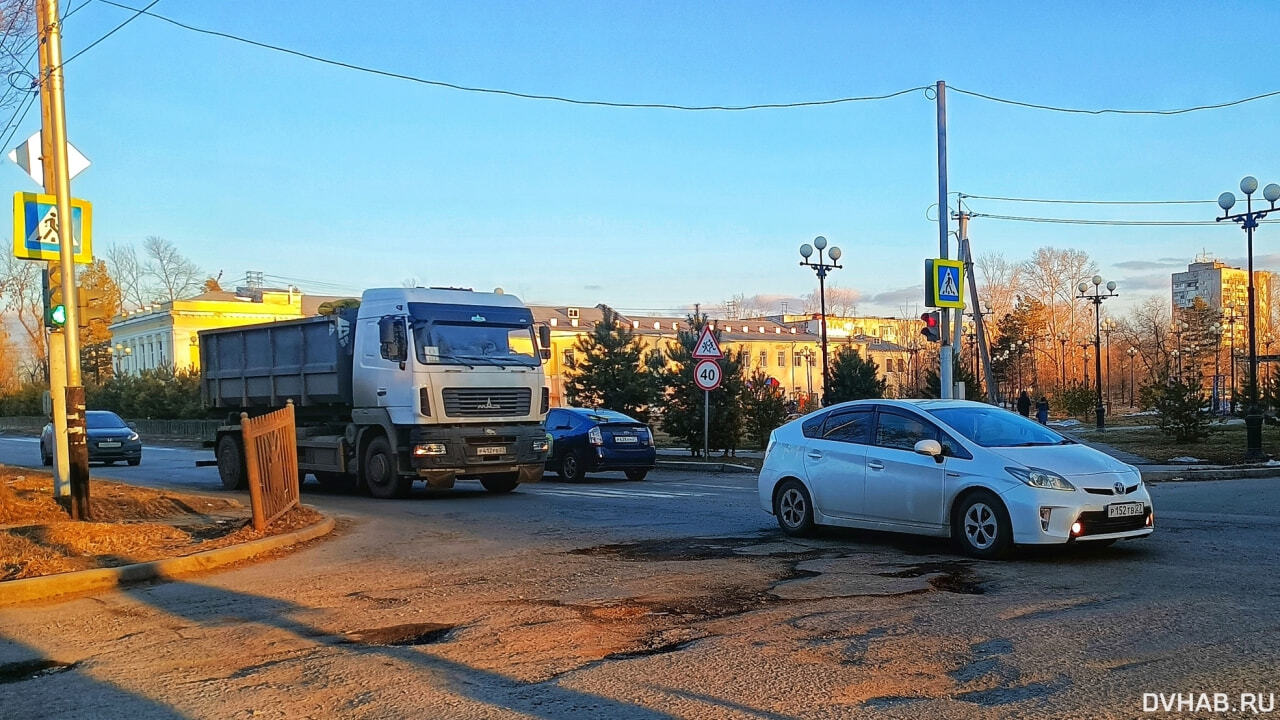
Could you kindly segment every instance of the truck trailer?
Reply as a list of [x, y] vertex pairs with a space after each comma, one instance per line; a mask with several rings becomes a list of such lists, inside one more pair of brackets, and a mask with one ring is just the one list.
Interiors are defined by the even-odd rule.
[[535, 325], [530, 311], [515, 296], [458, 289], [391, 288], [365, 290], [360, 300], [334, 302], [327, 314], [302, 319], [199, 332], [203, 403], [212, 413], [226, 412], [226, 421], [216, 432], [215, 451], [220, 480], [226, 489], [244, 488], [246, 475], [240, 413], [255, 417], [294, 403], [300, 483], [309, 472], [323, 485], [332, 489], [362, 487], [377, 498], [407, 497], [416, 479], [433, 488], [452, 488], [456, 480], [476, 479], [490, 492], [504, 493], [541, 478], [549, 444], [543, 425], [550, 401], [541, 364], [549, 349], [549, 327]]

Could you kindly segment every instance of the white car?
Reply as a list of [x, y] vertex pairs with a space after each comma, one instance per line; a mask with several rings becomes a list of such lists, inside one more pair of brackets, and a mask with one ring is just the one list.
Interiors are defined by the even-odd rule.
[[1152, 501], [1137, 469], [1012, 412], [978, 402], [950, 400], [861, 400], [823, 408], [776, 429], [771, 435], [757, 486], [762, 507], [776, 516], [781, 529], [792, 536], [805, 534], [818, 524], [951, 537], [963, 552], [987, 558], [1004, 556], [1013, 546], [1086, 542], [1106, 543], [1149, 535], [1154, 530]]

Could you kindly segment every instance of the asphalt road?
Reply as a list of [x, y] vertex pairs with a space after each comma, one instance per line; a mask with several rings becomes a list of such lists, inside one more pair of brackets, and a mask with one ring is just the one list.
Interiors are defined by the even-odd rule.
[[[836, 530], [800, 542], [783, 537], [754, 500], [754, 476], [660, 472], [641, 483], [607, 475], [571, 485], [552, 478], [505, 496], [487, 495], [476, 486], [389, 502], [304, 489], [305, 501], [342, 519], [336, 535], [288, 556], [212, 574], [52, 604], [0, 609], [0, 715], [5, 717], [740, 718], [1201, 717], [1204, 712], [1143, 713], [1143, 693], [1226, 693], [1234, 706], [1245, 693], [1280, 693], [1280, 609], [1274, 549], [1280, 542], [1280, 478], [1156, 485], [1157, 533], [1103, 550], [1034, 552], [1006, 562], [971, 562], [934, 540]], [[95, 476], [201, 492], [219, 492], [215, 469], [192, 466], [209, 452], [148, 447], [141, 467], [92, 468]], [[33, 442], [0, 437], [0, 464], [38, 464]]]

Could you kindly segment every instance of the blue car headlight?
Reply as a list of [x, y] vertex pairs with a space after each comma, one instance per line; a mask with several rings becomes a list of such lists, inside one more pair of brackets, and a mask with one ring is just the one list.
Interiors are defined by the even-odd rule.
[[1038, 468], [1005, 467], [1006, 471], [1025, 484], [1035, 488], [1068, 491], [1072, 491], [1076, 489], [1071, 483], [1061, 476], [1050, 471]]

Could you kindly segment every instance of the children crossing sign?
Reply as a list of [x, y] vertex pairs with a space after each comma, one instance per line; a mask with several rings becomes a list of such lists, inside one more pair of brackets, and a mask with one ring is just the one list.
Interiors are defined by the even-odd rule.
[[709, 324], [703, 326], [702, 330], [696, 342], [691, 356], [696, 359], [720, 359], [724, 357], [722, 352]]
[[926, 259], [925, 264], [925, 305], [930, 307], [963, 309], [965, 305], [963, 300], [964, 264], [962, 260], [934, 259]]

